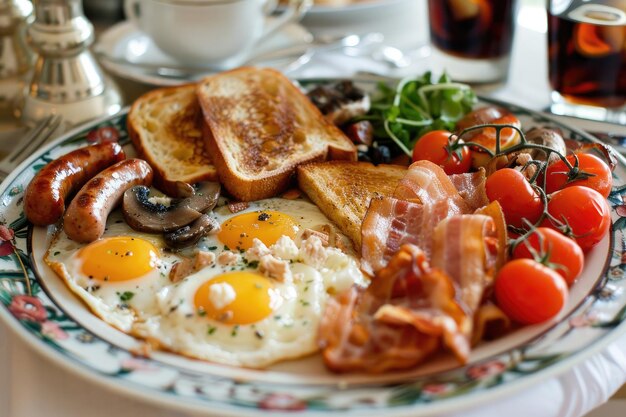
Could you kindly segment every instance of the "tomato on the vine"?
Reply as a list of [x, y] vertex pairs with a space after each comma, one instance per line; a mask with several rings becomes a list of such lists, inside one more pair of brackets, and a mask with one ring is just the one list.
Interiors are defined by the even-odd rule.
[[543, 202], [541, 198], [521, 172], [510, 168], [503, 168], [495, 172], [488, 177], [486, 181], [486, 193], [490, 202], [497, 200], [501, 205], [507, 224], [517, 227], [524, 226], [523, 218], [532, 224], [536, 223], [539, 219], [543, 212]]
[[[534, 254], [536, 254], [548, 263], [548, 266], [552, 268], [562, 276], [568, 285], [571, 285], [582, 271], [584, 264], [584, 255], [582, 250], [578, 244], [572, 239], [552, 229], [544, 227], [539, 227], [532, 232], [526, 240], [517, 245], [513, 251], [513, 258], [518, 259], [525, 258], [537, 260]], [[531, 247], [534, 253], [531, 252]]]
[[468, 172], [471, 166], [471, 152], [468, 147], [464, 146], [459, 149], [460, 153], [460, 158], [456, 152], [449, 152], [449, 147], [451, 132], [443, 130], [436, 130], [427, 133], [418, 139], [413, 149], [412, 158], [413, 162], [421, 160], [427, 160], [441, 166], [448, 175], [465, 173]]
[[599, 158], [594, 155], [585, 153], [577, 153], [574, 155], [569, 155], [565, 158], [574, 166], [576, 156], [579, 162], [579, 170], [592, 175], [584, 178], [568, 182], [569, 169], [564, 162], [560, 160], [548, 166], [546, 170], [546, 192], [549, 194], [564, 188], [574, 186], [585, 186], [593, 189], [597, 191], [605, 198], [607, 198], [612, 188], [612, 175], [609, 166]]
[[568, 287], [563, 277], [553, 270], [531, 259], [516, 259], [507, 263], [500, 269], [495, 281], [495, 296], [498, 305], [510, 319], [523, 324], [534, 324], [546, 321], [556, 316], [567, 302], [568, 294]]
[[[571, 186], [558, 191], [552, 195], [548, 204], [548, 213], [561, 223], [568, 225], [575, 240], [584, 252], [588, 251], [604, 237], [608, 230], [611, 223], [610, 209], [606, 199], [599, 193], [591, 188], [580, 186]], [[546, 221], [544, 225], [553, 228], [558, 227], [550, 221]]]

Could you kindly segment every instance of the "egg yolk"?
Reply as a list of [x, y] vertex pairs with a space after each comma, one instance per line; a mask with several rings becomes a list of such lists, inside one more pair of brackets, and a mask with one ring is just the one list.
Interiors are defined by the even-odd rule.
[[[262, 320], [268, 316], [278, 307], [282, 300], [270, 280], [259, 274], [248, 272], [233, 272], [220, 275], [204, 283], [199, 287], [194, 296], [195, 309], [210, 318], [228, 324], [237, 324], [241, 325], [254, 323]], [[224, 298], [225, 294], [214, 294], [211, 287], [216, 284], [228, 284], [232, 289], [227, 300], [220, 299], [214, 300], [215, 296]], [[216, 304], [222, 308], [217, 308]], [[234, 291], [234, 297], [231, 296]]]
[[142, 276], [156, 268], [160, 261], [158, 249], [151, 243], [140, 238], [124, 236], [118, 236], [98, 240], [81, 249], [77, 256], [82, 262], [81, 271], [88, 277], [102, 281], [125, 281], [134, 279]]
[[298, 226], [292, 217], [284, 213], [269, 210], [245, 213], [235, 216], [224, 222], [218, 235], [219, 240], [231, 249], [246, 250], [253, 246], [253, 238], [257, 238], [267, 246], [271, 246], [283, 235], [287, 236], [294, 239], [298, 230]]

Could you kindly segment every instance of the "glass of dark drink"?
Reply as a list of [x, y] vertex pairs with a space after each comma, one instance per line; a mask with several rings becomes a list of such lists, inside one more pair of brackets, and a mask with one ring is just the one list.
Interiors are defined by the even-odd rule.
[[626, 0], [551, 0], [548, 4], [548, 40], [549, 80], [553, 90], [551, 109], [554, 113], [626, 124]]
[[513, 39], [515, 0], [428, 0], [431, 42], [437, 52], [437, 57], [445, 69], [454, 80], [469, 82], [491, 82], [503, 80], [507, 76]]

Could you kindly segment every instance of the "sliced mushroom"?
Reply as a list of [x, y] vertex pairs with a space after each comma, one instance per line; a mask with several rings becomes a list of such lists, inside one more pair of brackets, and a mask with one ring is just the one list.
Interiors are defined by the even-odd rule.
[[193, 245], [198, 242], [201, 238], [220, 226], [218, 222], [207, 214], [203, 214], [191, 224], [174, 231], [170, 233], [166, 233], [164, 236], [165, 243], [171, 248], [180, 249]]
[[216, 182], [200, 182], [195, 188], [195, 194], [182, 200], [177, 206], [186, 206], [202, 213], [205, 213], [211, 210], [216, 206], [220, 193], [220, 184]]
[[180, 197], [189, 197], [194, 195], [195, 194], [195, 190], [193, 186], [185, 182], [180, 181], [176, 181], [175, 185], [177, 190], [177, 194], [176, 195]]
[[190, 224], [201, 217], [203, 213], [214, 208], [219, 197], [220, 187], [219, 183], [200, 183], [193, 195], [183, 199], [173, 200], [169, 206], [158, 203], [154, 203], [149, 200], [150, 188], [143, 186], [136, 186], [125, 192], [123, 202], [123, 215], [128, 225], [132, 228], [139, 231], [154, 233], [172, 232]]
[[339, 126], [343, 124], [354, 117], [366, 114], [369, 110], [371, 105], [370, 97], [362, 90], [355, 86], [353, 82], [349, 81], [343, 81], [335, 84], [319, 86], [311, 91], [307, 94], [309, 98], [317, 108], [318, 107], [327, 120]]
[[[534, 128], [528, 131], [525, 135], [527, 141], [531, 143], [542, 145], [550, 148], [562, 155], [566, 155], [566, 146], [562, 136], [559, 132], [548, 128], [540, 127], [542, 128]], [[546, 153], [540, 150], [535, 149], [529, 152], [534, 160], [546, 160]], [[555, 162], [560, 159], [557, 154], [551, 153], [548, 162], [550, 164]]]

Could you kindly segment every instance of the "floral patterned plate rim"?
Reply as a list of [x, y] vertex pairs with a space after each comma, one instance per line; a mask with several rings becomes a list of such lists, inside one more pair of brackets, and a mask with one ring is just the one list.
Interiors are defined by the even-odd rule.
[[[49, 359], [86, 378], [118, 392], [156, 403], [190, 411], [223, 416], [264, 415], [286, 412], [302, 415], [374, 415], [383, 411], [388, 416], [425, 415], [471, 407], [521, 389], [562, 372], [610, 343], [626, 329], [626, 235], [626, 205], [623, 200], [626, 189], [626, 162], [621, 156], [615, 174], [615, 185], [609, 200], [612, 209], [613, 225], [611, 233], [590, 256], [587, 263], [590, 269], [584, 285], [572, 288], [572, 304], [556, 322], [529, 330], [519, 341], [484, 349], [467, 366], [405, 377], [391, 381], [337, 378], [319, 384], [293, 383], [298, 378], [283, 370], [267, 373], [279, 378], [264, 378], [263, 373], [211, 372], [166, 360], [138, 357], [133, 351], [74, 320], [65, 307], [55, 303], [56, 296], [49, 297], [35, 273], [36, 261], [30, 252], [29, 227], [21, 209], [23, 190], [35, 172], [56, 156], [92, 141], [115, 140], [127, 143], [126, 110], [117, 115], [91, 122], [70, 132], [30, 157], [7, 178], [0, 188], [2, 203], [0, 213], [0, 316], [14, 332]], [[540, 124], [559, 127], [570, 137], [586, 142], [595, 140], [580, 130], [569, 127], [547, 116], [509, 104], [497, 102], [522, 117], [524, 127]]]

